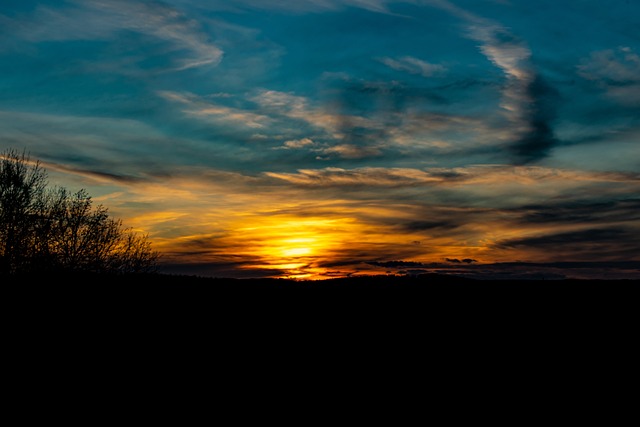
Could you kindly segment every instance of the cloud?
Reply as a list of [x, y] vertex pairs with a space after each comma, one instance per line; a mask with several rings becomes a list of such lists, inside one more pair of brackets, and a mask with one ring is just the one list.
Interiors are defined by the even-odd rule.
[[506, 78], [502, 93], [502, 107], [514, 130], [512, 142], [508, 147], [514, 156], [514, 161], [519, 164], [525, 164], [546, 158], [558, 142], [554, 134], [552, 125], [556, 114], [554, 106], [557, 100], [556, 93], [538, 72], [532, 59], [532, 52], [526, 43], [501, 24], [469, 12], [446, 0], [428, 0], [428, 4], [446, 10], [467, 23], [467, 36], [480, 43], [479, 49], [493, 64], [502, 70]]
[[[186, 106], [185, 113], [210, 122], [216, 122], [221, 125], [226, 122], [235, 124], [234, 135], [239, 133], [238, 127], [252, 130], [253, 134], [250, 139], [259, 139], [271, 143], [288, 137], [284, 145], [271, 147], [278, 150], [287, 149], [300, 149], [305, 148], [318, 155], [325, 155], [351, 159], [379, 155], [380, 151], [375, 147], [349, 142], [350, 135], [343, 124], [347, 122], [363, 130], [376, 125], [366, 118], [326, 112], [323, 108], [315, 107], [308, 98], [289, 93], [261, 89], [244, 97], [216, 100], [186, 92], [158, 91], [158, 95], [166, 100]], [[327, 141], [321, 145], [306, 135], [316, 135]]]
[[[640, 270], [640, 262], [629, 261], [589, 262], [540, 262], [536, 263], [528, 262], [466, 263], [457, 263], [454, 258], [454, 263], [426, 263], [407, 261], [381, 261], [367, 262], [367, 265], [383, 269], [418, 268], [417, 274], [435, 273], [453, 275], [457, 277], [465, 277], [480, 280], [503, 280], [507, 281], [520, 280], [552, 280], [575, 279], [604, 280], [627, 279], [636, 279]], [[397, 274], [411, 274], [407, 271], [397, 271]]]
[[263, 128], [271, 123], [272, 119], [265, 115], [248, 111], [243, 109], [230, 107], [209, 100], [190, 93], [180, 93], [168, 91], [159, 91], [158, 95], [164, 99], [186, 105], [186, 113], [196, 117], [200, 117], [225, 122], [231, 122], [254, 129], [259, 128]]
[[[296, 13], [314, 13], [334, 11], [349, 7], [355, 7], [379, 13], [390, 13], [386, 4], [397, 2], [397, 0], [299, 0], [295, 1], [285, 0], [235, 0], [231, 2], [227, 0], [209, 0], [203, 4], [194, 0], [182, 0], [180, 1], [214, 10], [236, 11], [236, 12], [249, 9], [266, 10], [272, 10], [280, 12]], [[412, 2], [410, 0], [404, 2]]]
[[[254, 94], [244, 98], [240, 97], [213, 100], [209, 97], [200, 96], [190, 93], [181, 93], [169, 91], [158, 91], [157, 95], [169, 101], [186, 106], [183, 111], [189, 115], [217, 125], [231, 124], [235, 126], [233, 134], [237, 136], [243, 128], [253, 133], [244, 140], [259, 140], [268, 145], [284, 138], [289, 138], [281, 145], [270, 147], [274, 150], [304, 149], [314, 157], [323, 158], [361, 159], [381, 155], [380, 142], [374, 138], [354, 138], [358, 132], [368, 135], [375, 131], [369, 128], [377, 126], [374, 122], [366, 118], [350, 115], [337, 114], [312, 106], [309, 99], [297, 95], [270, 90], [259, 90]], [[318, 138], [324, 142], [317, 142]]]
[[418, 74], [424, 77], [430, 77], [436, 74], [443, 73], [447, 69], [442, 65], [436, 64], [432, 64], [410, 56], [406, 56], [395, 59], [386, 57], [378, 60], [393, 69], [401, 71], [405, 71], [412, 74]]
[[336, 186], [366, 185], [374, 187], [388, 187], [444, 184], [453, 185], [482, 185], [495, 187], [501, 185], [508, 187], [516, 184], [542, 186], [551, 183], [565, 183], [575, 185], [581, 183], [616, 182], [640, 185], [640, 177], [635, 174], [611, 172], [588, 172], [531, 166], [484, 165], [455, 168], [433, 168], [425, 169], [370, 167], [347, 169], [331, 167], [320, 169], [302, 169], [295, 173], [265, 172], [266, 176], [298, 185], [327, 187]]
[[414, 232], [419, 231], [446, 230], [450, 230], [459, 227], [461, 224], [451, 217], [439, 220], [414, 220], [400, 224], [400, 228], [405, 231], [409, 231]]
[[[134, 176], [143, 163], [147, 169], [153, 169], [161, 165], [160, 170], [171, 164], [163, 156], [175, 141], [168, 138], [156, 128], [138, 120], [127, 118], [115, 118], [84, 115], [43, 114], [0, 110], [0, 126], [3, 130], [3, 140], [5, 144], [29, 148], [33, 156], [43, 161], [66, 165], [80, 170], [99, 172], [103, 175], [109, 175], [103, 172], [110, 170], [114, 176]], [[173, 160], [180, 160], [174, 155]], [[113, 144], [116, 140], [121, 144]]]
[[[417, 103], [411, 88], [401, 88], [394, 84], [385, 84], [377, 82], [349, 82], [346, 86], [326, 88], [325, 99], [316, 100], [293, 93], [266, 89], [258, 89], [245, 94], [222, 98], [194, 94], [186, 92], [162, 91], [156, 93], [165, 99], [188, 107], [183, 111], [190, 115], [219, 126], [226, 123], [235, 125], [234, 134], [238, 135], [242, 130], [253, 129], [250, 136], [244, 136], [245, 140], [258, 140], [270, 145], [271, 150], [297, 150], [299, 155], [307, 155], [308, 159], [328, 160], [335, 159], [355, 160], [378, 157], [384, 154], [416, 155], [416, 149], [428, 152], [444, 152], [461, 151], [495, 144], [496, 138], [503, 138], [488, 124], [479, 118], [416, 110], [411, 106]], [[451, 139], [455, 140], [455, 144], [447, 141]]]
[[418, 268], [427, 266], [423, 262], [407, 261], [403, 261], [396, 260], [392, 261], [371, 261], [366, 263], [373, 266], [388, 268]]
[[566, 225], [581, 224], [603, 224], [640, 223], [640, 200], [623, 198], [619, 200], [598, 201], [596, 195], [595, 200], [558, 202], [547, 204], [526, 205], [511, 211], [522, 215], [520, 221], [524, 224], [562, 224]]
[[595, 82], [606, 91], [606, 95], [623, 105], [630, 106], [640, 106], [640, 56], [628, 47], [619, 47], [617, 50], [610, 49], [592, 52], [590, 56], [582, 60], [578, 67], [578, 74], [584, 78]]
[[373, 122], [364, 117], [345, 114], [336, 114], [314, 106], [308, 98], [296, 95], [292, 93], [263, 89], [258, 91], [256, 95], [252, 96], [250, 100], [259, 105], [264, 114], [268, 114], [272, 116], [277, 115], [306, 122], [309, 126], [322, 129], [329, 133], [333, 138], [340, 139], [344, 137], [342, 126], [345, 122], [349, 122], [354, 126], [369, 128], [374, 126]]
[[592, 52], [589, 58], [583, 59], [581, 63], [578, 67], [580, 75], [591, 80], [603, 80], [614, 83], [635, 83], [640, 82], [640, 56], [628, 47], [621, 47], [615, 50], [610, 49]]
[[223, 56], [222, 50], [211, 42], [199, 23], [178, 10], [162, 2], [156, 1], [140, 1], [118, 0], [103, 1], [95, 0], [71, 0], [72, 6], [55, 9], [47, 6], [40, 6], [30, 19], [24, 19], [13, 24], [18, 36], [33, 42], [42, 42], [80, 40], [114, 40], [116, 36], [129, 31], [163, 41], [168, 45], [164, 54], [171, 56], [174, 62], [173, 71], [218, 64]]
[[514, 153], [516, 162], [523, 164], [539, 160], [547, 156], [552, 148], [557, 144], [552, 128], [552, 123], [555, 115], [553, 91], [536, 71], [531, 58], [531, 53], [526, 44], [500, 25], [482, 22], [471, 25], [471, 37], [481, 42], [481, 51], [498, 67], [504, 71], [507, 81], [503, 89], [503, 98], [502, 107], [506, 112], [507, 117], [515, 128], [515, 139], [509, 149]]
[[380, 156], [382, 153], [380, 149], [372, 146], [360, 146], [352, 144], [340, 144], [317, 150], [324, 155], [335, 155], [344, 159], [359, 159]]
[[600, 260], [622, 260], [627, 261], [634, 258], [634, 254], [640, 254], [640, 235], [637, 228], [613, 226], [602, 228], [590, 228], [572, 231], [540, 234], [530, 236], [504, 240], [495, 245], [500, 248], [534, 250], [538, 252], [548, 251], [556, 256], [558, 261], [581, 260], [585, 259]]
[[381, 187], [413, 185], [423, 183], [439, 181], [437, 177], [432, 176], [426, 172], [414, 169], [392, 168], [371, 168], [371, 167], [348, 170], [339, 168], [329, 167], [329, 168], [309, 170], [299, 170], [298, 173], [289, 173], [265, 172], [266, 176], [298, 185], [327, 187], [330, 186], [358, 186], [363, 185], [377, 187]]
[[[471, 123], [466, 117], [450, 115], [431, 111], [433, 105], [446, 104], [446, 100], [431, 89], [407, 86], [396, 81], [372, 81], [364, 79], [356, 79], [346, 75], [325, 74], [322, 94], [326, 106], [324, 110], [333, 113], [330, 132], [335, 148], [329, 150], [336, 154], [344, 154], [343, 158], [356, 158], [375, 157], [384, 152], [403, 151], [416, 149], [447, 148], [451, 146], [445, 139], [454, 138], [453, 132], [474, 132], [466, 124], [474, 126], [480, 122]], [[455, 138], [459, 147], [463, 143], [461, 138]]]
[[468, 264], [477, 263], [477, 260], [469, 258], [466, 258], [461, 260], [457, 258], [445, 258], [446, 261], [450, 263], [458, 264], [463, 263]]
[[308, 138], [304, 138], [302, 139], [285, 141], [283, 147], [283, 148], [288, 149], [294, 149], [312, 146], [316, 143], [310, 139]]
[[[498, 259], [534, 259], [553, 260], [556, 253], [552, 246], [525, 239], [558, 235], [563, 236], [589, 226], [599, 229], [632, 229], [637, 202], [623, 201], [616, 205], [585, 203], [572, 214], [571, 206], [579, 204], [565, 198], [596, 197], [598, 187], [608, 198], [615, 194], [610, 185], [625, 184], [630, 195], [637, 194], [638, 178], [631, 175], [586, 173], [537, 167], [481, 166], [470, 168], [433, 168], [425, 170], [402, 168], [378, 168], [302, 170], [295, 174], [271, 173], [260, 175], [227, 172], [204, 165], [173, 170], [170, 176], [154, 176], [147, 171], [139, 172], [146, 180], [133, 182], [111, 181], [124, 194], [109, 201], [118, 216], [123, 212], [127, 223], [148, 231], [172, 263], [180, 259], [192, 262], [235, 265], [243, 271], [277, 270], [281, 273], [315, 274], [332, 263], [345, 273], [360, 271], [363, 262], [397, 260], [420, 263], [421, 267], [450, 258], [461, 260], [448, 265], [475, 266], [463, 260], [480, 260], [477, 264]], [[522, 203], [522, 195], [555, 191], [559, 185], [570, 189], [564, 193], [566, 204], [557, 203], [544, 212], [545, 207]], [[482, 208], [485, 197], [482, 191], [463, 192], [464, 185], [484, 187], [489, 195], [509, 190], [515, 198], [501, 204], [515, 203], [518, 208], [508, 209], [491, 202]], [[621, 239], [620, 247], [633, 248], [632, 233], [616, 235]], [[605, 244], [606, 256], [613, 259], [614, 249], [597, 234], [596, 241]], [[571, 189], [582, 183], [587, 185], [589, 197]], [[141, 204], [153, 206], [152, 214], [139, 213]], [[557, 211], [555, 218], [541, 219], [539, 214], [553, 214], [555, 207]], [[583, 253], [593, 259], [595, 250]], [[322, 193], [323, 188], [339, 190]], [[396, 268], [413, 268], [407, 264]], [[594, 216], [584, 216], [593, 210]]]

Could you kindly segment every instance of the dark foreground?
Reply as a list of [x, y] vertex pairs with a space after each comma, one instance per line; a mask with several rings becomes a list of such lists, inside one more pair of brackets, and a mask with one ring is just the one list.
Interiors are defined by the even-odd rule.
[[507, 293], [532, 292], [551, 290], [590, 291], [598, 289], [634, 289], [640, 285], [640, 278], [633, 280], [582, 280], [574, 279], [552, 280], [482, 280], [443, 274], [424, 274], [413, 276], [390, 275], [362, 276], [309, 281], [271, 278], [249, 279], [216, 278], [197, 276], [153, 273], [147, 274], [112, 275], [85, 273], [73, 273], [36, 275], [0, 276], [0, 283], [15, 288], [50, 289], [58, 291], [71, 290], [75, 292], [90, 292], [100, 289], [104, 290], [136, 292], [161, 292], [172, 291], [195, 292], [214, 295], [232, 294], [248, 296], [255, 293], [264, 295], [275, 292], [337, 292], [341, 294], [357, 293], [361, 295], [384, 290], [388, 295], [405, 291], [414, 293], [427, 292], [503, 292]]
[[555, 354], [549, 347], [565, 348], [578, 339], [602, 350], [634, 342], [640, 309], [640, 281], [579, 281], [565, 280], [543, 281], [485, 281], [438, 275], [410, 277], [379, 276], [304, 282], [275, 279], [216, 279], [191, 276], [152, 275], [138, 276], [101, 276], [79, 274], [70, 276], [28, 276], [0, 279], [0, 303], [10, 332], [17, 336], [19, 342], [46, 343], [46, 351], [61, 346], [90, 344], [99, 351], [105, 351], [104, 342], [117, 343], [116, 348], [141, 348], [152, 342], [157, 351], [181, 352], [188, 347], [190, 352], [220, 355], [238, 348], [253, 348], [244, 357], [261, 357], [283, 347], [296, 349], [304, 343], [305, 353], [294, 356], [298, 361], [326, 347], [341, 356], [341, 348], [354, 348], [363, 340], [388, 352], [409, 344], [438, 353], [463, 346], [471, 358], [498, 344], [511, 348], [517, 341], [521, 354], [540, 348]]
[[536, 307], [562, 306], [569, 310], [574, 307], [601, 309], [609, 305], [637, 304], [640, 293], [640, 280], [493, 280], [478, 280], [447, 275], [427, 274], [416, 276], [376, 276], [333, 279], [318, 281], [298, 281], [282, 279], [231, 279], [159, 274], [112, 276], [79, 273], [62, 275], [0, 277], [5, 297], [23, 298], [48, 305], [108, 307], [136, 307], [140, 309], [164, 307], [168, 310], [204, 311], [254, 308], [279, 307], [283, 309], [318, 306], [328, 309], [347, 307], [354, 310], [378, 308], [384, 310], [407, 308], [413, 310], [438, 310], [463, 307]]

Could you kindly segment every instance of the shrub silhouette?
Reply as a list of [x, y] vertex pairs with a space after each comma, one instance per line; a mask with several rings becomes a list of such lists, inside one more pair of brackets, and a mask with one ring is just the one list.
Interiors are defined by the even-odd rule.
[[47, 174], [38, 161], [32, 161], [24, 152], [20, 154], [16, 150], [8, 149], [0, 157], [0, 274], [59, 272], [126, 273], [145, 273], [155, 271], [159, 254], [152, 249], [146, 235], [140, 235], [122, 226], [122, 221], [110, 218], [107, 209], [101, 205], [94, 207], [91, 198], [84, 189], [72, 194], [63, 187], [48, 187]]

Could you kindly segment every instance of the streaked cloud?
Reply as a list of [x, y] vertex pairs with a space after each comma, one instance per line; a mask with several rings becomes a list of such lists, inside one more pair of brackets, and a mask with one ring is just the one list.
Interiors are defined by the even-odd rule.
[[254, 128], [262, 128], [268, 125], [272, 121], [270, 117], [238, 108], [234, 108], [222, 105], [211, 100], [208, 100], [193, 94], [187, 93], [182, 94], [168, 91], [161, 91], [157, 94], [165, 99], [185, 105], [184, 113], [197, 117], [214, 120], [233, 122], [243, 127]]
[[640, 230], [636, 227], [589, 228], [572, 231], [538, 234], [531, 236], [505, 240], [497, 244], [502, 249], [524, 249], [532, 252], [549, 251], [561, 254], [556, 256], [556, 260], [563, 261], [579, 258], [584, 259], [597, 259], [601, 261], [613, 261], [623, 259], [627, 254], [640, 252], [640, 238], [635, 237]]
[[224, 53], [209, 38], [196, 20], [190, 18], [177, 9], [159, 1], [138, 1], [112, 0], [108, 1], [90, 0], [72, 0], [68, 7], [56, 8], [45, 6], [38, 7], [33, 15], [8, 22], [18, 36], [32, 42], [59, 42], [75, 40], [101, 40], [108, 41], [121, 36], [130, 31], [165, 42], [168, 45], [157, 53], [172, 56], [172, 71], [178, 71], [208, 65], [215, 65], [221, 61]]
[[506, 27], [496, 21], [481, 16], [468, 11], [447, 0], [428, 0], [427, 3], [450, 12], [467, 23], [467, 34], [469, 38], [480, 42], [479, 49], [489, 60], [504, 72], [506, 79], [503, 90], [502, 108], [512, 124], [514, 133], [510, 148], [514, 154], [516, 163], [524, 164], [540, 160], [548, 156], [550, 151], [557, 143], [552, 126], [555, 115], [554, 91], [538, 72], [532, 58], [532, 52], [527, 43]]
[[284, 148], [290, 149], [294, 149], [298, 148], [307, 147], [314, 145], [314, 143], [311, 139], [307, 138], [302, 138], [304, 139], [284, 141]]
[[371, 127], [375, 125], [365, 117], [351, 115], [337, 114], [326, 110], [323, 106], [314, 106], [308, 98], [290, 93], [273, 90], [261, 90], [250, 99], [261, 107], [263, 111], [269, 114], [275, 114], [297, 120], [301, 120], [313, 127], [318, 127], [323, 129], [329, 133], [333, 137], [338, 139], [342, 138], [341, 127], [345, 122], [349, 122], [352, 126]]
[[296, 173], [287, 173], [265, 172], [268, 176], [299, 185], [320, 186], [364, 185], [369, 186], [412, 186], [418, 184], [468, 184], [503, 185], [507, 186], [517, 183], [525, 185], [542, 186], [551, 181], [571, 183], [590, 182], [625, 182], [640, 185], [640, 177], [636, 174], [597, 172], [587, 172], [572, 170], [563, 170], [543, 167], [525, 166], [514, 167], [503, 165], [480, 165], [461, 168], [431, 168], [423, 170], [406, 168], [374, 168], [370, 167], [353, 169], [349, 170], [330, 167], [322, 169], [306, 170], [300, 170]]
[[335, 11], [348, 7], [356, 7], [375, 12], [388, 13], [387, 4], [397, 2], [393, 0], [300, 0], [296, 1], [278, 0], [235, 0], [231, 2], [224, 0], [213, 0], [207, 1], [204, 5], [200, 5], [196, 0], [182, 0], [184, 3], [195, 4], [214, 10], [241, 11], [249, 9], [266, 10], [271, 10], [289, 13], [301, 13]]
[[366, 168], [351, 170], [330, 167], [330, 168], [311, 170], [301, 170], [296, 173], [286, 173], [266, 172], [267, 176], [299, 185], [312, 186], [340, 186], [345, 185], [350, 186], [354, 185], [377, 186], [383, 186], [412, 185], [418, 183], [422, 183], [438, 181], [438, 179], [425, 172], [413, 169], [377, 168]]
[[618, 48], [592, 52], [590, 56], [582, 61], [578, 67], [579, 73], [583, 78], [594, 81], [604, 89], [609, 97], [624, 105], [633, 106], [640, 106], [640, 56], [631, 47], [620, 47]]
[[438, 64], [432, 64], [414, 57], [409, 56], [406, 56], [395, 59], [385, 57], [380, 59], [381, 62], [395, 70], [404, 71], [414, 74], [418, 74], [424, 77], [430, 77], [442, 73], [447, 70], [445, 66]]

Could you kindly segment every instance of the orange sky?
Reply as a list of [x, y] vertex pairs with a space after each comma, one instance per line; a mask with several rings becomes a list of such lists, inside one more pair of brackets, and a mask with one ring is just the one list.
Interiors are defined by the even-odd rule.
[[[358, 273], [384, 273], [388, 270], [369, 263], [399, 260], [426, 263], [441, 263], [448, 259], [472, 259], [479, 263], [523, 261], [536, 262], [571, 261], [577, 255], [583, 260], [598, 254], [601, 260], [613, 260], [619, 255], [614, 242], [601, 243], [597, 250], [584, 245], [584, 253], [562, 250], [562, 242], [557, 242], [557, 251], [549, 251], [549, 245], [526, 245], [526, 240], [552, 235], [570, 235], [592, 229], [594, 225], [555, 218], [551, 221], [531, 220], [548, 212], [535, 204], [541, 199], [557, 202], [560, 215], [563, 200], [604, 189], [611, 195], [640, 191], [640, 183], [633, 175], [618, 173], [583, 172], [550, 168], [483, 165], [467, 168], [397, 169], [381, 168], [304, 170], [294, 174], [260, 174], [251, 176], [204, 170], [185, 170], [182, 175], [149, 182], [118, 183], [95, 176], [55, 172], [52, 176], [84, 181], [100, 192], [94, 201], [109, 207], [110, 211], [139, 232], [148, 233], [156, 249], [163, 253], [163, 262], [223, 265], [253, 274], [315, 279]], [[599, 226], [618, 224], [626, 219], [606, 214], [598, 218]]]

